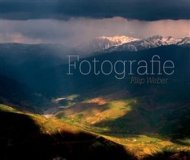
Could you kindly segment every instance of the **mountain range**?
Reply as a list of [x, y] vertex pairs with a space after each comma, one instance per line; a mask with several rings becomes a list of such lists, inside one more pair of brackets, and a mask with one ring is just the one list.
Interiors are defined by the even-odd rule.
[[162, 46], [175, 45], [183, 46], [186, 45], [190, 45], [190, 37], [178, 38], [170, 37], [172, 36], [165, 37], [157, 35], [158, 36], [154, 36], [143, 39], [136, 38], [125, 36], [118, 36], [108, 37], [104, 36], [96, 38], [96, 39], [91, 42], [92, 44], [90, 45], [92, 50], [97, 51], [111, 52], [118, 51], [138, 51], [146, 49], [154, 48]]

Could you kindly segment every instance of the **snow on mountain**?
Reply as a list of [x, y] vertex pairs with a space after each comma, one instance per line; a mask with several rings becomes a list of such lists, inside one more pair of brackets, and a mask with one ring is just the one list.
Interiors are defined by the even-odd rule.
[[78, 52], [88, 53], [97, 52], [103, 51], [108, 49], [112, 47], [115, 47], [132, 42], [140, 40], [140, 39], [135, 38], [126, 36], [116, 36], [110, 37], [112, 36], [100, 36], [102, 37], [98, 37], [89, 42], [88, 44], [83, 46], [84, 45], [79, 45], [81, 46], [77, 47]]
[[107, 49], [106, 52], [121, 51], [127, 50], [128, 51], [137, 51], [146, 49], [155, 48], [162, 46], [175, 45], [181, 45], [179, 46], [186, 45], [190, 45], [190, 37], [180, 38], [176, 38], [169, 36], [170, 37], [154, 36], [144, 39], [135, 41], [127, 43], [125, 43], [119, 46], [113, 46]]
[[136, 38], [124, 36], [115, 36], [111, 37], [107, 36], [102, 36], [100, 37], [99, 37], [94, 40], [95, 44], [101, 47], [103, 47], [103, 49], [106, 49], [114, 46], [118, 46], [132, 42], [139, 40], [141, 40]]
[[166, 37], [161, 36], [157, 35], [158, 36], [154, 36], [147, 38], [143, 39], [133, 38], [135, 37], [121, 36], [112, 36], [114, 37], [108, 36], [104, 36], [98, 37], [91, 41], [86, 45], [83, 46], [79, 46], [76, 50], [81, 53], [85, 53], [104, 52], [124, 51], [129, 51], [134, 52], [147, 49], [155, 48], [163, 46], [175, 45], [182, 46], [190, 46], [190, 37], [180, 38], [175, 38], [170, 36]]
[[190, 46], [190, 37], [187, 37], [183, 38], [179, 43], [178, 41], [177, 45]]

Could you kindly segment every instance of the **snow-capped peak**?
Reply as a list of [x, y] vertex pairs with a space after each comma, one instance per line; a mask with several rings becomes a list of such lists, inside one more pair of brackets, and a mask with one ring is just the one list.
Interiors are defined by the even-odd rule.
[[107, 50], [108, 52], [117, 51], [122, 51], [126, 50], [131, 51], [137, 51], [147, 49], [159, 47], [163, 46], [176, 45], [189, 45], [190, 43], [190, 37], [182, 38], [175, 38], [170, 36], [166, 37], [158, 36], [153, 36], [148, 38], [136, 41], [135, 41], [129, 43], [125, 43], [119, 46], [115, 46], [111, 47]]
[[79, 47], [81, 51], [82, 52], [86, 53], [99, 52], [103, 52], [124, 51], [130, 51], [135, 52], [133, 51], [138, 51], [146, 49], [155, 48], [163, 46], [175, 45], [180, 46], [190, 46], [190, 37], [178, 38], [173, 37], [169, 36], [166, 37], [157, 35], [155, 36], [150, 37], [143, 39], [142, 39], [126, 36], [101, 36], [96, 38], [91, 41], [84, 47]]
[[180, 39], [182, 40], [177, 43], [179, 45], [183, 45], [190, 46], [190, 37], [186, 37], [182, 39]]
[[134, 42], [139, 40], [141, 39], [125, 36], [100, 36], [95, 38], [91, 41], [85, 46], [83, 47], [78, 47], [83, 49], [80, 49], [84, 52], [90, 53], [91, 52], [98, 52], [106, 50], [112, 47], [116, 47], [129, 43]]
[[124, 36], [111, 36], [113, 37], [109, 36], [102, 36], [95, 39], [98, 39], [96, 40], [102, 41], [106, 41], [112, 45], [114, 46], [118, 46], [124, 44], [135, 41], [140, 40], [140, 39], [132, 37]]
[[154, 36], [150, 37], [146, 39], [143, 40], [146, 41], [158, 46], [163, 45], [170, 45], [175, 44], [181, 41], [183, 39], [179, 38], [175, 38], [170, 36], [166, 37], [158, 36]]

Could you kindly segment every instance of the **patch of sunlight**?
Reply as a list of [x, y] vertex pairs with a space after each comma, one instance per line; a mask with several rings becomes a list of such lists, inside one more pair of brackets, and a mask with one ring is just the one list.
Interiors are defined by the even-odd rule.
[[[98, 103], [107, 103], [106, 105], [108, 108], [104, 110], [96, 110], [96, 112], [91, 112], [94, 114], [85, 114], [85, 116], [83, 118], [84, 121], [90, 125], [93, 125], [100, 122], [105, 121], [114, 120], [120, 117], [124, 116], [129, 112], [131, 111], [133, 106], [132, 102], [134, 101], [130, 100], [122, 100], [108, 101], [106, 102], [101, 99], [97, 98], [98, 99], [93, 99], [93, 102], [98, 101]], [[90, 102], [92, 102], [91, 100]]]
[[160, 138], [143, 135], [123, 137], [121, 137], [107, 136], [101, 135], [106, 138], [122, 145], [130, 152], [136, 155], [138, 158], [142, 158], [148, 155], [152, 155], [166, 150], [173, 151], [190, 151], [190, 147], [174, 143], [169, 140], [164, 139]]
[[90, 99], [85, 101], [87, 103], [92, 104], [90, 103], [100, 105], [104, 105], [109, 102], [105, 99], [101, 97], [97, 97], [97, 98]]
[[[87, 100], [85, 102], [81, 103], [76, 106], [66, 110], [62, 110], [62, 111], [57, 113], [56, 116], [60, 118], [61, 118], [63, 114], [64, 118], [64, 120], [68, 119], [74, 123], [76, 120], [76, 122], [85, 123], [91, 126], [100, 122], [105, 121], [114, 120], [121, 117], [125, 116], [129, 112], [132, 110], [136, 103], [136, 100], [134, 99], [127, 99], [119, 100], [109, 101], [100, 97], [96, 98], [95, 98]], [[76, 112], [75, 109], [76, 108], [79, 110], [80, 107], [81, 109], [80, 111]], [[82, 111], [83, 106], [87, 107], [87, 109], [83, 110]], [[105, 109], [102, 109], [98, 107], [105, 107]]]
[[183, 139], [177, 140], [183, 144], [190, 145], [190, 138], [187, 138]]
[[80, 96], [77, 94], [72, 94], [74, 95], [70, 95], [66, 97], [66, 99], [72, 101], [78, 98]]
[[17, 110], [11, 107], [6, 105], [0, 104], [0, 110], [3, 111], [14, 112], [18, 111]]
[[35, 123], [39, 126], [40, 126], [41, 132], [46, 134], [50, 134], [51, 136], [51, 134], [60, 133], [65, 131], [73, 133], [78, 133], [79, 131], [80, 130], [76, 127], [75, 127], [63, 122], [64, 121], [59, 120], [56, 118], [55, 117], [47, 118], [43, 116], [37, 114], [33, 114], [27, 113], [29, 114], [25, 114], [27, 115], [34, 120]]

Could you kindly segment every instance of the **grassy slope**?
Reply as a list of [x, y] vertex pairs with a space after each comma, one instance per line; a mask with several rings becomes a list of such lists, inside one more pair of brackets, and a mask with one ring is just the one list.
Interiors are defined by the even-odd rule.
[[[186, 151], [190, 152], [190, 148], [188, 143], [182, 144], [178, 142], [174, 142], [172, 138], [172, 131], [173, 127], [177, 124], [176, 119], [179, 120], [174, 116], [173, 119], [171, 115], [174, 115], [178, 112], [183, 112], [183, 109], [180, 108], [182, 104], [174, 102], [174, 104], [163, 102], [151, 102], [152, 97], [141, 97], [125, 98], [127, 93], [123, 93], [123, 96], [117, 93], [114, 95], [106, 95], [106, 96], [90, 98], [74, 105], [72, 105], [66, 109], [60, 109], [55, 115], [64, 121], [69, 123], [99, 134], [106, 138], [123, 145], [129, 151], [133, 154], [140, 158], [145, 157], [148, 155], [153, 155], [159, 152], [168, 151], [176, 152], [179, 151]], [[188, 142], [190, 140], [188, 138], [182, 141]], [[188, 105], [183, 107], [185, 111]]]
[[136, 159], [132, 155], [127, 152], [123, 146], [115, 143], [109, 140], [103, 138], [96, 134], [91, 133], [70, 125], [59, 120], [55, 118], [47, 118], [43, 116], [35, 114], [21, 112], [11, 107], [3, 105], [0, 105], [0, 123], [1, 127], [0, 138], [0, 146], [2, 153], [0, 155], [0, 159], [6, 160], [13, 159], [38, 159], [45, 160], [57, 158], [62, 159], [68, 159], [72, 160], [79, 159], [94, 159], [94, 160], [102, 158], [105, 159], [116, 159], [117, 157], [122, 160], [127, 158], [132, 159]]
[[[64, 118], [65, 123], [53, 117], [47, 118], [43, 116], [35, 114], [21, 112], [11, 107], [3, 105], [0, 105], [0, 110], [1, 130], [0, 137], [1, 141], [0, 146], [5, 153], [0, 157], [2, 159], [11, 159], [15, 158], [24, 159], [34, 159], [39, 158], [43, 160], [56, 158], [63, 158], [76, 160], [78, 157], [84, 159], [92, 159], [96, 160], [101, 158], [105, 160], [116, 159], [120, 160], [125, 159], [131, 160], [136, 159], [162, 159], [164, 158], [168, 160], [173, 159], [189, 158], [190, 147], [183, 145], [176, 144], [167, 139], [163, 139], [159, 137], [143, 135], [131, 135], [125, 134], [119, 135], [120, 137], [110, 133], [105, 134], [104, 129], [93, 127], [86, 123], [80, 123], [79, 119], [71, 120]], [[130, 112], [132, 105], [138, 101], [129, 99], [131, 100], [121, 101], [115, 100], [109, 104], [106, 110], [101, 110], [108, 120], [110, 113], [114, 117], [120, 116], [123, 114], [124, 106], [127, 108], [126, 113]], [[99, 103], [101, 107], [105, 105], [105, 101], [98, 99], [93, 99], [89, 100], [86, 100], [85, 103]], [[116, 109], [119, 104], [121, 108]], [[73, 125], [79, 126], [75, 128]], [[101, 115], [101, 112], [97, 113]]]

